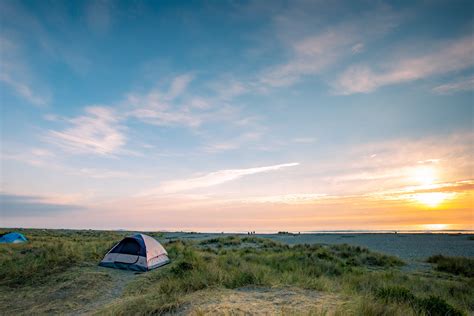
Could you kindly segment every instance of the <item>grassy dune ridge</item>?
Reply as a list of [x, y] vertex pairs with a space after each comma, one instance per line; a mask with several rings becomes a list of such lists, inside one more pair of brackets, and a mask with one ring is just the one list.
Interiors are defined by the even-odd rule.
[[474, 277], [474, 259], [462, 257], [448, 257], [441, 255], [436, 255], [428, 258], [426, 262], [432, 263], [436, 265], [436, 270], [450, 273], [458, 275], [462, 275], [468, 277]]
[[[474, 279], [466, 275], [434, 270], [422, 273], [401, 271], [402, 261], [398, 258], [372, 252], [363, 247], [344, 245], [297, 245], [291, 246], [263, 238], [231, 236], [197, 241], [167, 240], [159, 233], [150, 234], [162, 241], [169, 253], [172, 263], [162, 268], [138, 275], [131, 272], [97, 267], [98, 263], [108, 249], [129, 233], [123, 232], [40, 230], [26, 230], [25, 234], [30, 240], [28, 244], [0, 245], [0, 314], [18, 314], [79, 313], [112, 315], [181, 313], [204, 314], [210, 311], [207, 307], [200, 308], [206, 300], [216, 301], [220, 293], [252, 294], [253, 289], [277, 289], [281, 291], [292, 291], [299, 295], [322, 293], [329, 296], [318, 306], [309, 306], [303, 310], [305, 314], [402, 315], [462, 315], [474, 312]], [[282, 309], [281, 314], [293, 314], [301, 311]]]

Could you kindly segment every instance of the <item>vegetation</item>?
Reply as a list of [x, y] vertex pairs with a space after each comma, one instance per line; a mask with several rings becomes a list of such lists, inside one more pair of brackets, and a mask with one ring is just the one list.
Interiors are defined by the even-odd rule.
[[468, 277], [474, 277], [474, 258], [458, 257], [451, 257], [439, 255], [428, 257], [427, 262], [437, 265], [436, 266], [436, 270], [440, 271]]
[[[0, 314], [92, 313], [121, 315], [136, 314], [159, 314], [182, 311], [187, 307], [192, 308], [198, 301], [216, 300], [220, 293], [243, 293], [249, 289], [299, 289], [291, 291], [305, 295], [311, 293], [326, 293], [331, 298], [324, 301], [337, 301], [329, 314], [374, 315], [460, 315], [472, 313], [474, 309], [474, 282], [471, 274], [461, 273], [448, 277], [438, 273], [411, 273], [400, 270], [404, 263], [397, 258], [372, 252], [365, 248], [346, 245], [299, 245], [291, 246], [263, 238], [230, 236], [199, 241], [174, 240], [164, 244], [173, 263], [159, 269], [143, 274], [97, 267], [98, 263], [108, 249], [128, 232], [40, 230], [25, 230], [30, 243], [0, 246]], [[306, 311], [312, 315], [326, 314], [326, 306]], [[194, 314], [205, 314], [205, 310], [195, 309]], [[292, 314], [292, 310], [287, 308], [281, 313]], [[157, 233], [153, 237], [162, 238], [167, 236]], [[22, 297], [22, 304], [18, 304], [18, 297]]]
[[450, 305], [442, 298], [434, 296], [430, 296], [426, 298], [420, 298], [414, 295], [409, 289], [398, 286], [389, 286], [391, 287], [380, 288], [375, 295], [386, 303], [408, 304], [416, 310], [416, 311], [424, 313], [428, 315], [462, 315], [462, 312]]

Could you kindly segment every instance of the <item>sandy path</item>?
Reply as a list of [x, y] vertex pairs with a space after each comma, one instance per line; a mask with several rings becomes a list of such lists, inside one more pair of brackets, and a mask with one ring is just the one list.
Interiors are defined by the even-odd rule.
[[341, 297], [333, 294], [295, 288], [241, 288], [236, 290], [224, 289], [208, 290], [197, 292], [189, 296], [187, 300], [189, 303], [184, 306], [172, 315], [296, 315], [318, 314], [322, 312], [326, 315], [332, 315], [338, 307], [342, 305], [344, 301]]
[[81, 310], [77, 310], [69, 315], [89, 315], [93, 314], [109, 303], [118, 298], [122, 295], [124, 290], [128, 283], [132, 281], [138, 274], [131, 271], [98, 267], [96, 267], [102, 271], [107, 271], [108, 275], [112, 278], [112, 283], [103, 289], [105, 293], [99, 297], [94, 301], [89, 304], [82, 306]]

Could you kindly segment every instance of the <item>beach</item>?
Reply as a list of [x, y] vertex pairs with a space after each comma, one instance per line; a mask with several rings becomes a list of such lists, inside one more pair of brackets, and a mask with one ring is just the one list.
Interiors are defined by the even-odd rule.
[[474, 242], [473, 234], [313, 233], [242, 234], [181, 232], [139, 232], [161, 243], [167, 253], [169, 263], [155, 269], [132, 269], [123, 265], [118, 269], [98, 266], [112, 246], [138, 232], [121, 231], [18, 229], [25, 236], [26, 242], [15, 244], [0, 244], [0, 314], [125, 315], [133, 314], [146, 315], [344, 315], [465, 315], [473, 312], [474, 300], [473, 284]]
[[[439, 254], [447, 256], [457, 256], [474, 257], [474, 242], [468, 238], [474, 234], [463, 234], [455, 233], [451, 234], [439, 233], [354, 233], [307, 233], [295, 234], [290, 233], [286, 234], [256, 234], [251, 236], [267, 238], [291, 245], [300, 244], [346, 244], [366, 247], [371, 250], [390, 255], [396, 256], [408, 262], [414, 267], [427, 267], [423, 261], [428, 257]], [[188, 233], [175, 232], [171, 233], [165, 233], [164, 240], [183, 239], [201, 240], [234, 234], [200, 233]], [[240, 234], [240, 236], [247, 236], [247, 234]]]

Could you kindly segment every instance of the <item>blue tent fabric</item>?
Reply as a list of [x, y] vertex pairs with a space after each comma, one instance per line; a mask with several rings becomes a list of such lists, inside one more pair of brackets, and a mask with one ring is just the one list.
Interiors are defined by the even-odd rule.
[[12, 232], [2, 235], [0, 238], [0, 243], [21, 243], [26, 242], [28, 241], [26, 237], [22, 234], [17, 232]]

